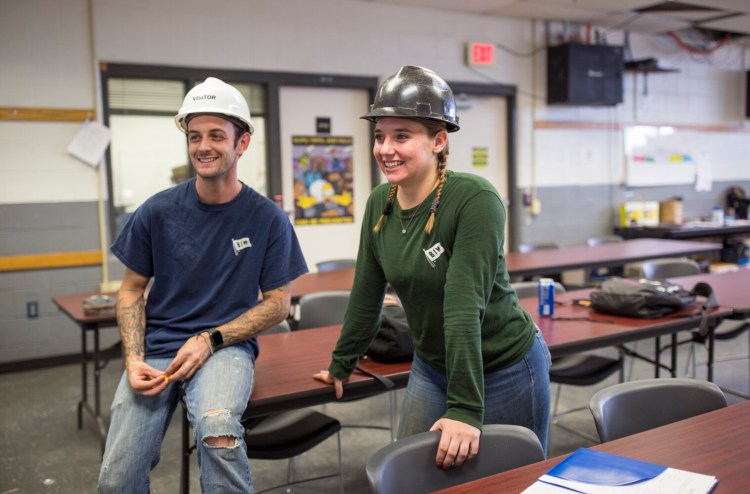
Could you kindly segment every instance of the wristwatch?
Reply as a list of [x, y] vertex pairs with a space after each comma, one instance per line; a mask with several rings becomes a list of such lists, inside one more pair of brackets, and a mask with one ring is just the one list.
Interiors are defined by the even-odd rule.
[[208, 334], [214, 351], [219, 349], [223, 346], [224, 342], [223, 338], [222, 333], [215, 328], [211, 328], [206, 330]]

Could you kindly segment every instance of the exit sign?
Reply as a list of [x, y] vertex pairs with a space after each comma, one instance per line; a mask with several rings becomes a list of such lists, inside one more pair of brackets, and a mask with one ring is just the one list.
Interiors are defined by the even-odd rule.
[[494, 44], [478, 43], [467, 43], [467, 61], [469, 65], [475, 65], [488, 66], [494, 63]]

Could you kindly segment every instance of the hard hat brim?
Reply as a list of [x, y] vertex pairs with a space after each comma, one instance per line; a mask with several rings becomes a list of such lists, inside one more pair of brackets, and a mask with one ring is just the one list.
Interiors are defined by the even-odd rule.
[[387, 117], [402, 118], [418, 121], [426, 121], [440, 123], [444, 124], [448, 133], [459, 131], [460, 127], [457, 122], [453, 122], [439, 116], [432, 117], [419, 114], [419, 115], [413, 110], [405, 108], [379, 108], [360, 117], [360, 119], [364, 119], [376, 123], [379, 118]]

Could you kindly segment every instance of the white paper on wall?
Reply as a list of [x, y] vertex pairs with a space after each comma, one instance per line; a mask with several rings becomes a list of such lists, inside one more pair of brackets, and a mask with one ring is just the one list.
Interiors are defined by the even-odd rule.
[[94, 121], [86, 120], [79, 129], [76, 135], [69, 145], [68, 149], [68, 153], [94, 168], [98, 166], [111, 138], [111, 133], [110, 129]]

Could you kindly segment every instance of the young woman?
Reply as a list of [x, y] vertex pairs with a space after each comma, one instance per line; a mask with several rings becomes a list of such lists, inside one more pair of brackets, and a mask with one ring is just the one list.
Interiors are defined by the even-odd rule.
[[478, 453], [482, 423], [518, 424], [532, 429], [546, 448], [549, 417], [549, 350], [530, 316], [519, 306], [517, 296], [509, 284], [503, 249], [506, 216], [502, 200], [493, 186], [481, 177], [447, 170], [448, 133], [459, 130], [452, 91], [445, 81], [432, 71], [421, 67], [405, 66], [382, 83], [371, 109], [363, 118], [375, 123], [374, 157], [389, 183], [377, 186], [369, 197], [363, 222], [354, 283], [342, 332], [328, 369], [314, 376], [335, 386], [337, 398], [343, 395], [343, 386], [376, 333], [386, 284], [393, 286], [405, 310], [416, 350], [402, 409], [398, 438], [429, 430], [442, 430], [436, 458], [437, 465], [445, 469], [457, 467]]

